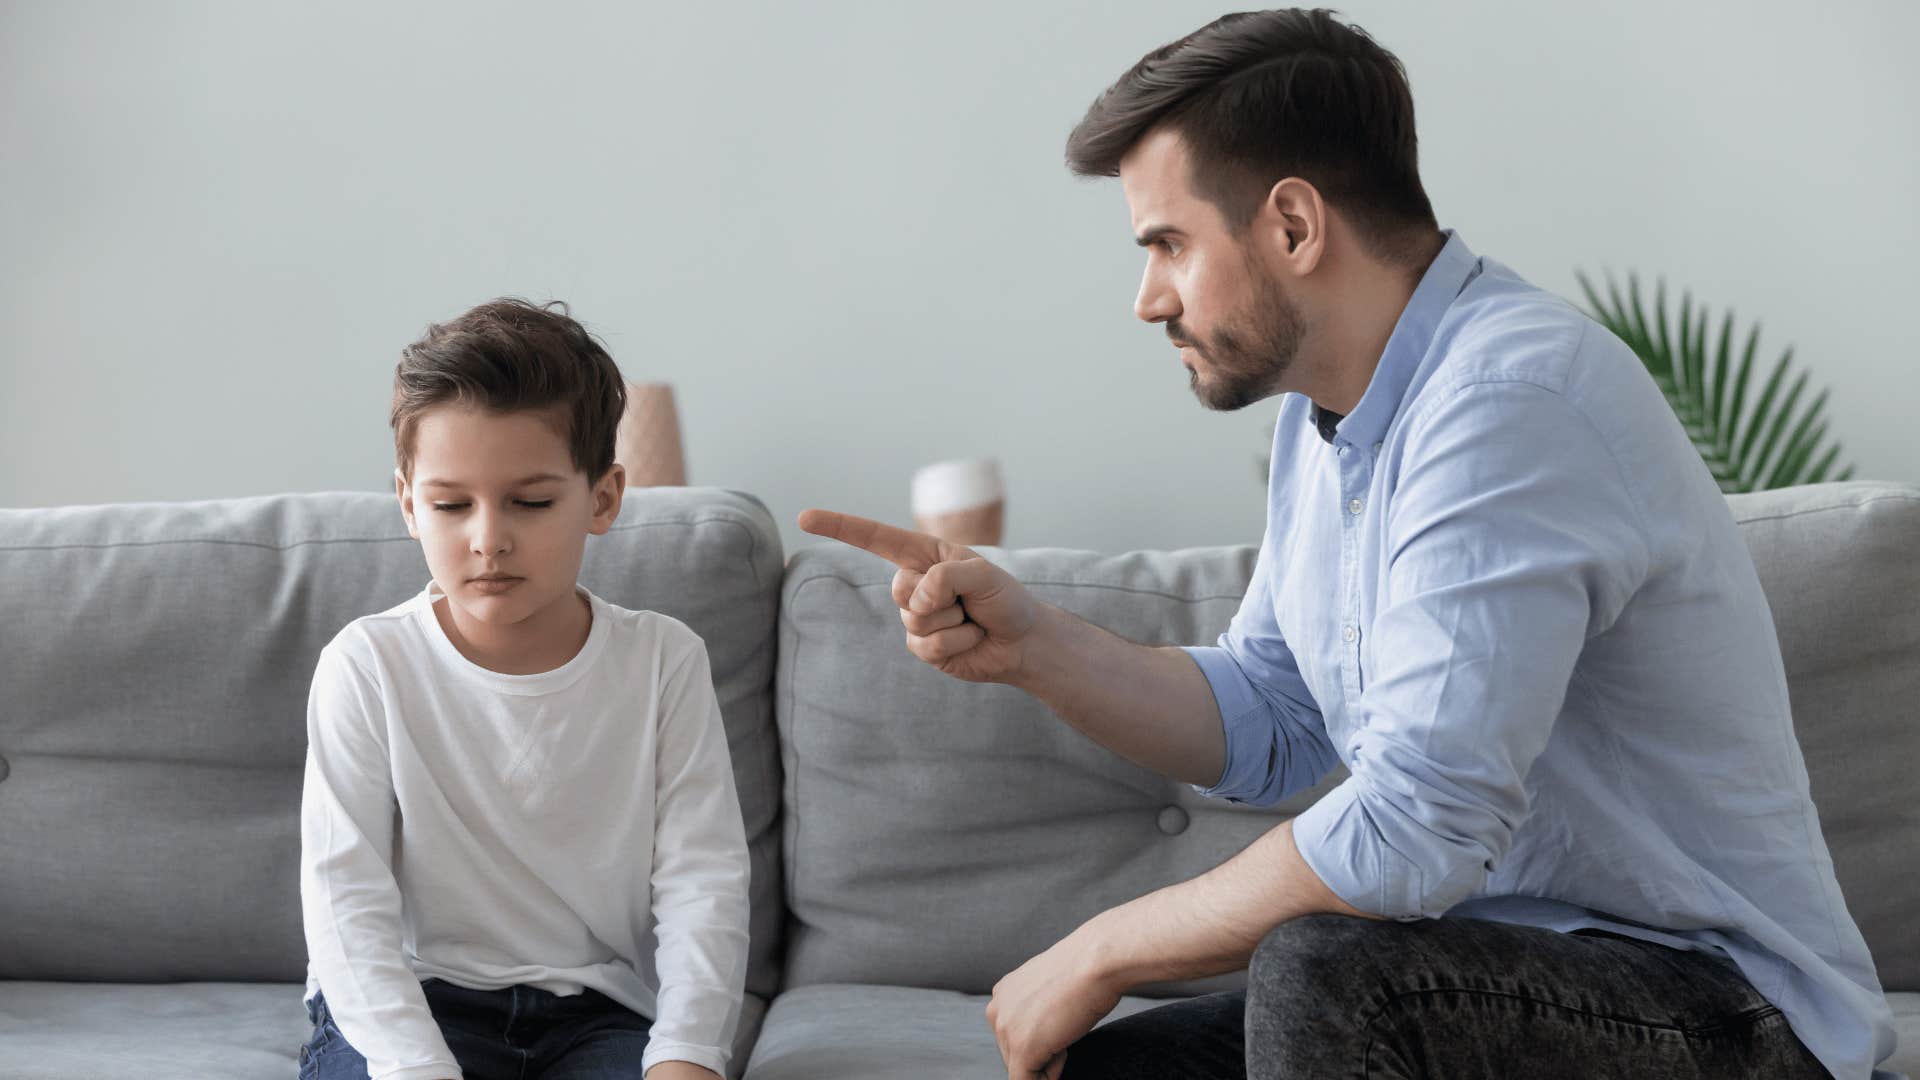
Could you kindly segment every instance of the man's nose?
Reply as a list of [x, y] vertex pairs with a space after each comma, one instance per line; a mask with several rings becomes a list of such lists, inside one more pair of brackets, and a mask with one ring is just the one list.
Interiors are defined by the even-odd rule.
[[1181, 312], [1178, 296], [1161, 274], [1150, 264], [1144, 274], [1134, 307], [1136, 318], [1149, 323], [1161, 323], [1178, 317]]

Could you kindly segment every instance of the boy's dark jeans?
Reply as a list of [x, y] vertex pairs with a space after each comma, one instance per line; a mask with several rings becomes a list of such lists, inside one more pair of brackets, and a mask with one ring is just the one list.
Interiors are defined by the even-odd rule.
[[1757, 993], [1734, 968], [1712, 957], [1594, 931], [1568, 933], [1467, 919], [1386, 922], [1318, 914], [1290, 922], [1267, 936], [1252, 959], [1245, 993], [1214, 994], [1153, 1009], [1100, 1027], [1069, 1049], [1063, 1080], [1225, 1080], [1378, 1080], [1522, 1077], [1715, 1078], [1825, 1078], [1828, 1074], [1792, 1033], [1783, 1014]]
[[[525, 985], [490, 991], [467, 989], [435, 978], [422, 984], [431, 1011], [467, 1080], [641, 1080], [650, 1022], [594, 990], [564, 997]], [[369, 1074], [365, 1058], [346, 1041], [328, 1013], [323, 995], [316, 993], [307, 1008], [315, 1030], [300, 1054], [300, 1080], [366, 1080]]]

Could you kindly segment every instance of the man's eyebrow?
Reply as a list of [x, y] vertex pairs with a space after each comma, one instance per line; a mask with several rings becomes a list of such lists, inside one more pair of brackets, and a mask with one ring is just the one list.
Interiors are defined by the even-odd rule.
[[1166, 236], [1178, 234], [1178, 230], [1170, 225], [1155, 225], [1136, 236], [1136, 245], [1143, 247], [1151, 246]]
[[[556, 481], [564, 481], [566, 477], [551, 473], [541, 473], [520, 479], [510, 486], [517, 487], [528, 486], [539, 482]], [[422, 481], [420, 487], [460, 488], [465, 486], [455, 481], [435, 478]]]

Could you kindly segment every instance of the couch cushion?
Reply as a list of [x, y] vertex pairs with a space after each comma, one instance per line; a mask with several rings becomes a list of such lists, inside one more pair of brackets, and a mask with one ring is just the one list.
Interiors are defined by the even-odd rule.
[[[306, 696], [317, 652], [347, 621], [397, 604], [423, 587], [429, 575], [391, 495], [330, 493], [195, 503], [0, 511], [0, 693], [0, 822], [0, 978], [113, 980], [300, 979], [305, 965], [296, 868]], [[753, 859], [753, 990], [770, 994], [776, 982], [779, 944], [778, 753], [771, 720], [772, 647], [782, 557], [778, 535], [764, 507], [747, 495], [706, 489], [632, 490], [612, 531], [589, 542], [581, 580], [615, 605], [660, 610], [684, 621], [705, 638], [723, 711]]]
[[1920, 993], [1910, 992], [1889, 993], [1897, 1039], [1895, 1055], [1882, 1067], [1888, 1071], [1920, 1079]]
[[[747, 1080], [893, 1080], [902, 1076], [921, 1080], [973, 1080], [1004, 1075], [1004, 1067], [983, 1011], [989, 998], [946, 991], [863, 985], [822, 984], [790, 991], [777, 998], [767, 1016], [747, 1068]], [[1885, 1068], [1920, 1079], [1920, 994], [1892, 994], [1899, 1050]], [[1162, 1004], [1162, 1000], [1128, 996], [1102, 1023]], [[11, 1080], [11, 1075], [0, 1070], [0, 1080]]]
[[[891, 566], [841, 545], [821, 545], [794, 554], [783, 594], [778, 702], [786, 780], [787, 893], [792, 920], [786, 985], [877, 982], [977, 993], [1099, 911], [1216, 865], [1341, 777], [1269, 811], [1213, 802], [1103, 750], [1015, 690], [948, 679], [907, 653], [889, 593]], [[1911, 771], [1920, 754], [1920, 603], [1920, 490], [1854, 482], [1732, 498], [1780, 627], [1800, 735], [1842, 885], [1890, 988], [1919, 990], [1920, 808]], [[989, 552], [1040, 596], [1131, 640], [1156, 644], [1211, 643], [1235, 612], [1255, 559], [1252, 547], [1111, 556], [1058, 550]], [[1238, 983], [1229, 978], [1148, 990], [1195, 992]]]
[[269, 1076], [293, 1077], [298, 1069], [298, 1051], [312, 1030], [302, 1006], [303, 983], [189, 983], [150, 985], [0, 981], [0, 1080], [51, 1080], [80, 1077], [140, 1077], [144, 1080], [246, 1080]]
[[[899, 1080], [973, 1080], [1004, 1075], [1005, 1068], [984, 1014], [988, 997], [945, 991], [882, 986], [823, 984], [780, 994], [768, 1013], [747, 1069], [747, 1080]], [[1106, 1018], [1110, 1021], [1165, 1002], [1129, 996]]]
[[[848, 547], [825, 545], [796, 552], [783, 595], [777, 703], [786, 777], [786, 874], [792, 922], [786, 984], [879, 983], [984, 993], [1006, 972], [1050, 945], [1094, 913], [1222, 862], [1328, 785], [1268, 811], [1201, 798], [1186, 786], [1124, 761], [1061, 723], [1034, 699], [1007, 687], [964, 683], [941, 674], [907, 653], [889, 593], [892, 566]], [[1106, 556], [1066, 550], [986, 551], [1041, 597], [1137, 642], [1180, 644], [1213, 640], [1236, 610], [1252, 568], [1253, 548], [1222, 548]], [[1195, 993], [1242, 983], [1239, 976], [1159, 988]]]
[[[76, 1078], [139, 1077], [143, 1080], [255, 1080], [261, 1077], [292, 1077], [298, 1069], [298, 1051], [312, 1032], [302, 1002], [304, 983], [182, 983], [166, 985], [0, 981], [0, 1080], [72, 1080]], [[739, 1077], [767, 1009], [761, 998], [747, 995], [729, 1073]]]
[[1920, 489], [1888, 484], [1850, 483], [1799, 487], [1730, 498], [1769, 600], [1789, 682], [1796, 730], [1805, 757], [1813, 796], [1849, 909], [1863, 932], [1886, 988], [1920, 992]]

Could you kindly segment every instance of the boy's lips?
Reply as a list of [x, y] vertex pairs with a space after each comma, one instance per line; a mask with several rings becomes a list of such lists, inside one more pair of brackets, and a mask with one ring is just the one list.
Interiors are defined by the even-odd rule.
[[484, 593], [495, 594], [506, 591], [524, 580], [520, 577], [508, 575], [485, 575], [469, 579], [469, 584], [477, 590]]

